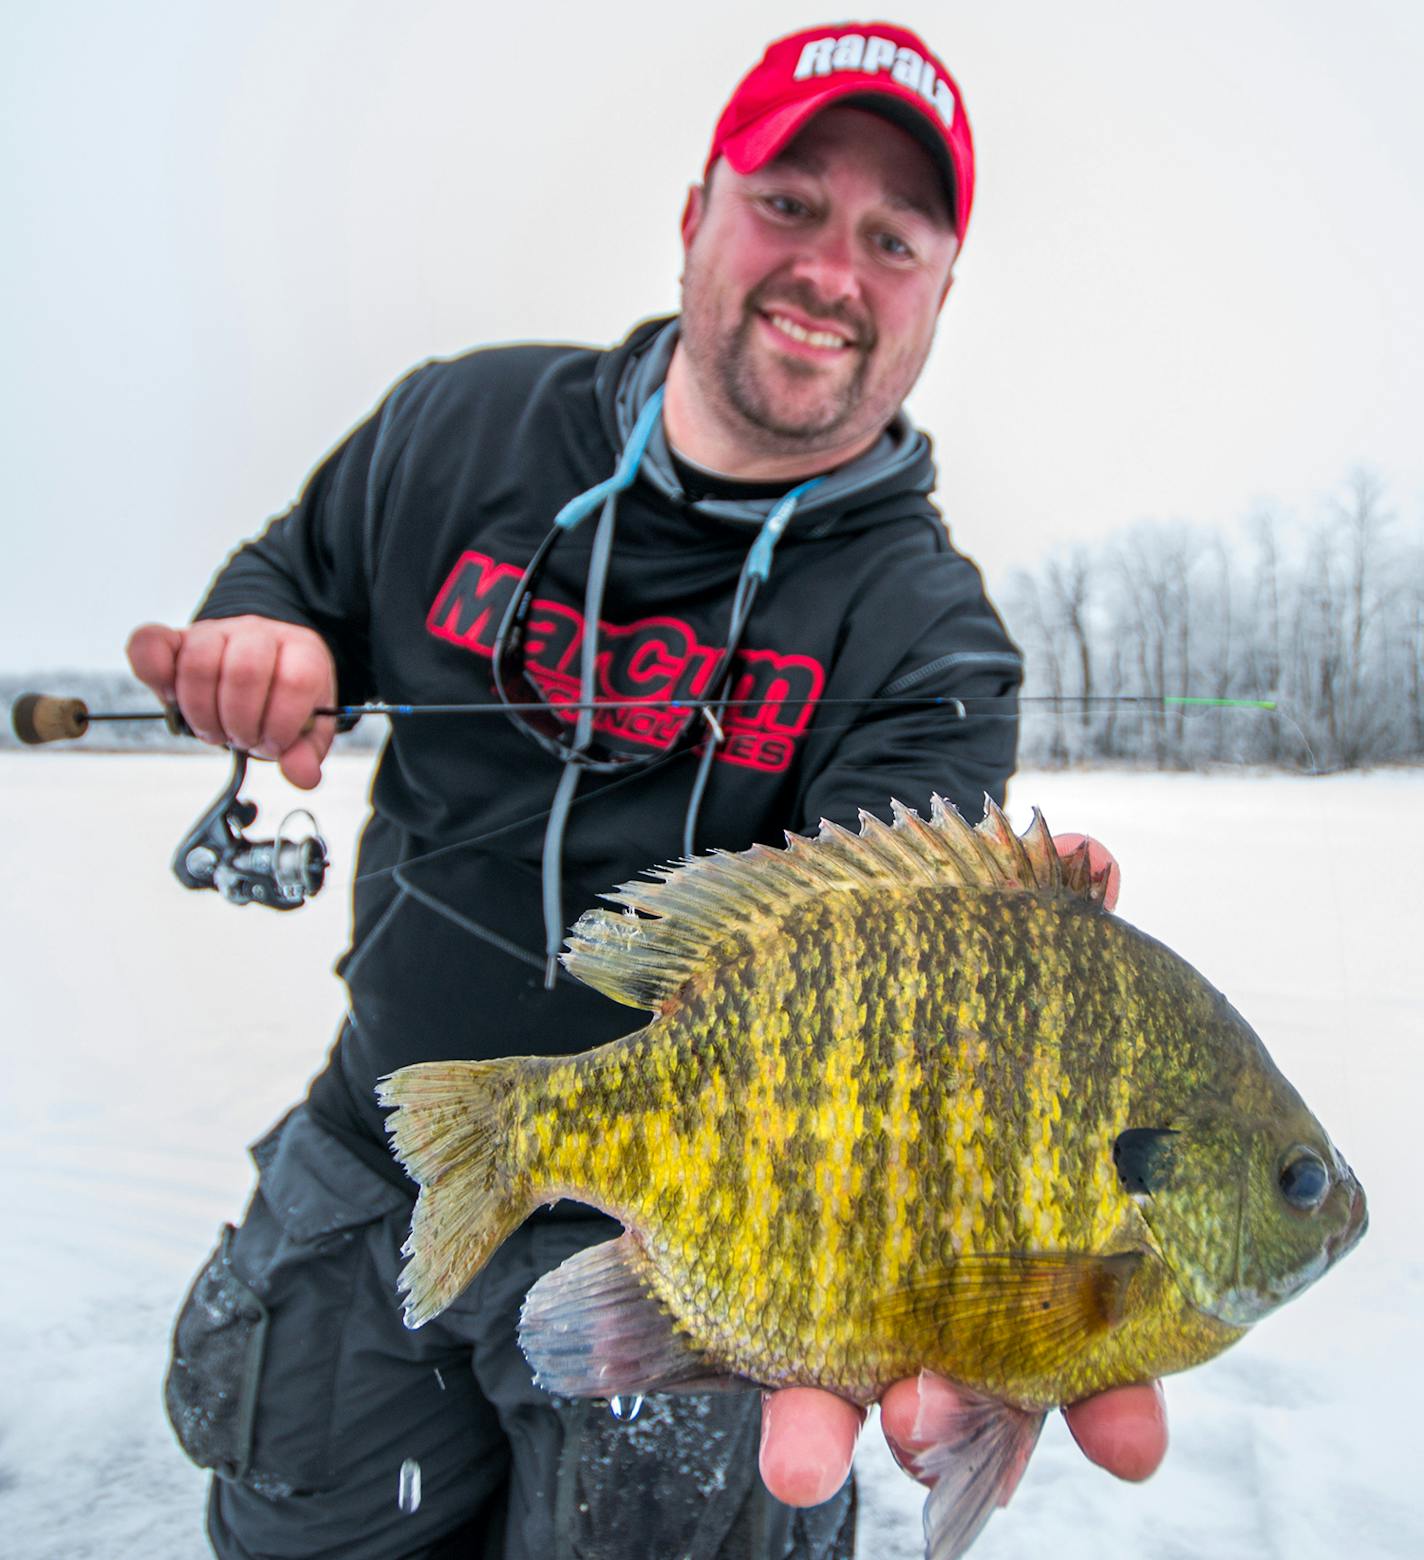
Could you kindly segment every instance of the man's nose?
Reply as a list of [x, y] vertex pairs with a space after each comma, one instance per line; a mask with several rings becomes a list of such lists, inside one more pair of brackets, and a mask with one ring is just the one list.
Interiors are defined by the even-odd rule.
[[853, 235], [839, 224], [828, 224], [809, 236], [793, 267], [793, 274], [808, 285], [816, 296], [828, 304], [836, 304], [859, 297], [860, 281]]

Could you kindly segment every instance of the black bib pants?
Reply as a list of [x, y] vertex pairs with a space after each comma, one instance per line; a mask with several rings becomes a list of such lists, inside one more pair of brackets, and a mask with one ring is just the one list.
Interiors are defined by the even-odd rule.
[[633, 1421], [619, 1422], [603, 1402], [558, 1400], [535, 1386], [514, 1337], [519, 1307], [535, 1280], [579, 1249], [617, 1234], [619, 1226], [601, 1216], [529, 1222], [507, 1241], [456, 1304], [416, 1332], [403, 1326], [395, 1287], [413, 1202], [320, 1128], [301, 1106], [253, 1148], [259, 1180], [241, 1227], [227, 1229], [178, 1316], [166, 1397], [176, 1432], [191, 1458], [213, 1469], [208, 1534], [220, 1560], [778, 1560], [849, 1560], [854, 1550], [854, 1485], [820, 1507], [797, 1511], [770, 1498], [757, 1475], [761, 1407], [756, 1392], [651, 1397]]

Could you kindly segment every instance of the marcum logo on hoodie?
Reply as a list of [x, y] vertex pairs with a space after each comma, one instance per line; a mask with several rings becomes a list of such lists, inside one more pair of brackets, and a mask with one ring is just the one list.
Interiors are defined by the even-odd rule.
[[[620, 701], [618, 707], [596, 713], [594, 727], [604, 735], [657, 748], [669, 747], [694, 714], [664, 707], [639, 708], [640, 702], [703, 697], [721, 647], [702, 645], [687, 622], [672, 616], [656, 616], [621, 625], [599, 622], [598, 697]], [[728, 698], [753, 702], [724, 712], [726, 741], [717, 755], [720, 761], [769, 772], [785, 771], [825, 683], [824, 670], [814, 657], [743, 648], [737, 655]], [[463, 554], [441, 588], [425, 622], [430, 634], [490, 659], [497, 632], [523, 571], [471, 550]], [[584, 617], [577, 609], [537, 596], [526, 623], [527, 672], [552, 705], [577, 701]]]

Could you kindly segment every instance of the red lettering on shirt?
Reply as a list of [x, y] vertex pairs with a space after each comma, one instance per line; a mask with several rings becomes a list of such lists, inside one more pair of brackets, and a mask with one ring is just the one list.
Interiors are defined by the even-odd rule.
[[[667, 614], [623, 624], [600, 622], [596, 678], [598, 697], [617, 702], [595, 714], [594, 729], [621, 742], [664, 749], [674, 742], [695, 712], [640, 702], [703, 697], [722, 648], [700, 643], [689, 623]], [[824, 668], [814, 657], [746, 647], [737, 653], [728, 697], [749, 702], [729, 707], [721, 717], [727, 740], [717, 754], [720, 761], [768, 772], [783, 772], [789, 767], [825, 682]], [[475, 551], [464, 552], [441, 587], [427, 615], [426, 628], [431, 635], [490, 660], [499, 627], [523, 572]], [[552, 705], [577, 702], [584, 619], [575, 608], [539, 595], [526, 618], [526, 671]], [[571, 724], [576, 714], [560, 712]]]

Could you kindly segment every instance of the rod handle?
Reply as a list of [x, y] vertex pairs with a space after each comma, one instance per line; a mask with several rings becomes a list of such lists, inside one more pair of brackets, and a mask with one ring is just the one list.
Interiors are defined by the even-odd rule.
[[38, 745], [56, 741], [71, 740], [83, 736], [89, 725], [88, 708], [83, 700], [30, 693], [22, 695], [14, 701], [11, 714], [12, 727], [17, 738], [26, 745]]

